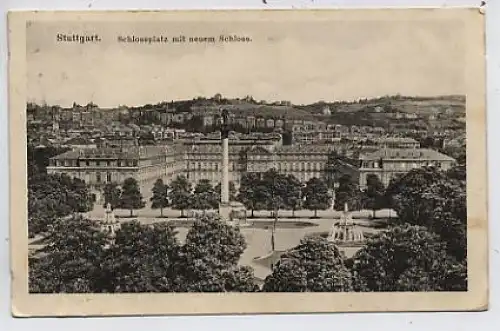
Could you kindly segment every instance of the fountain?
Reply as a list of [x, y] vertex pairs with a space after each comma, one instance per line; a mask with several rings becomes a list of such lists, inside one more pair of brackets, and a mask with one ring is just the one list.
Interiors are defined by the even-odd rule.
[[115, 234], [116, 231], [119, 230], [121, 225], [119, 221], [115, 216], [111, 207], [111, 203], [107, 203], [106, 208], [105, 215], [104, 219], [100, 222], [100, 225], [101, 231], [109, 235], [111, 237], [109, 238], [114, 238]]
[[344, 206], [344, 210], [341, 217], [340, 222], [334, 223], [329, 235], [328, 240], [340, 246], [361, 246], [364, 242], [364, 235], [361, 229], [353, 222], [352, 215], [349, 211], [346, 203]]

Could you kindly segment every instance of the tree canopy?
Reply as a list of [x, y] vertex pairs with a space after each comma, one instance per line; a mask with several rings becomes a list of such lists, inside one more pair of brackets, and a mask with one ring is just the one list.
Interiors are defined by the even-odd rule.
[[247, 245], [238, 227], [233, 227], [221, 221], [218, 217], [205, 215], [196, 221], [192, 228], [188, 232], [184, 244], [180, 250], [179, 258], [176, 268], [176, 291], [185, 292], [214, 292], [237, 291], [253, 291], [257, 290], [253, 280], [253, 273], [251, 268], [238, 266], [238, 262]]
[[111, 207], [111, 209], [114, 209], [120, 207], [121, 196], [122, 192], [120, 187], [119, 187], [117, 183], [108, 183], [103, 187], [104, 205], [105, 209], [109, 203]]
[[265, 279], [263, 290], [267, 292], [342, 292], [352, 290], [352, 281], [350, 272], [344, 264], [344, 258], [336, 246], [323, 238], [318, 237], [304, 238], [300, 244], [296, 247], [283, 254], [273, 268], [272, 274]]
[[245, 241], [238, 228], [230, 226], [211, 216], [205, 216], [196, 221], [192, 228], [188, 231], [184, 244], [180, 244], [172, 227], [162, 224], [143, 225], [135, 221], [122, 223], [114, 236], [101, 232], [97, 223], [80, 217], [57, 221], [44, 241], [44, 246], [29, 259], [30, 284], [30, 293], [114, 293], [165, 292], [214, 292], [227, 291], [252, 292], [258, 290], [254, 282], [253, 269], [237, 265], [240, 257], [246, 247]]
[[220, 199], [220, 194], [214, 188], [211, 183], [208, 179], [202, 179], [196, 184], [192, 198], [193, 203], [191, 207], [195, 209], [203, 210], [214, 209], [218, 208], [219, 203]]
[[285, 206], [287, 209], [291, 209], [293, 214], [297, 210], [301, 209], [303, 205], [302, 193], [303, 187], [302, 183], [293, 175], [287, 175], [287, 190], [285, 194]]
[[[236, 201], [237, 199], [237, 190], [234, 182], [233, 181], [229, 181], [229, 200], [232, 201]], [[221, 183], [218, 183], [215, 187], [214, 189], [217, 195], [220, 197], [221, 193]]]
[[239, 201], [248, 209], [250, 209], [253, 217], [255, 210], [260, 210], [265, 208], [265, 197], [262, 193], [263, 191], [262, 186], [262, 182], [260, 174], [251, 172], [253, 173], [247, 173], [243, 175], [241, 180], [239, 192], [237, 199]]
[[324, 210], [330, 207], [332, 202], [332, 198], [329, 192], [327, 184], [323, 181], [317, 178], [312, 178], [307, 182], [305, 187], [303, 191], [304, 199], [304, 208], [315, 211], [315, 216], [317, 216], [317, 210]]
[[446, 244], [440, 240], [439, 236], [422, 227], [405, 224], [383, 232], [368, 240], [367, 244], [353, 256], [353, 266], [354, 286], [357, 291], [438, 291], [463, 290], [467, 289], [466, 269], [452, 257], [447, 254]]
[[447, 248], [450, 254], [460, 260], [465, 259], [467, 247], [466, 239], [467, 223], [466, 184], [462, 177], [456, 178], [456, 173], [450, 171], [446, 172], [430, 167], [413, 170], [393, 181], [388, 189], [400, 223], [423, 226], [439, 235], [441, 240], [447, 243]]
[[169, 195], [169, 200], [170, 198], [172, 208], [176, 209], [181, 211], [182, 216], [184, 216], [184, 211], [190, 207], [192, 202], [192, 188], [190, 183], [185, 176], [179, 176], [170, 183], [171, 189]]
[[80, 216], [76, 216], [66, 219], [57, 219], [52, 223], [47, 236], [44, 240], [44, 246], [38, 253], [38, 257], [30, 259], [29, 268], [29, 286], [30, 292], [39, 293], [75, 293], [100, 292], [99, 285], [96, 281], [99, 277], [99, 263], [104, 257], [104, 248], [107, 243], [105, 235], [101, 233], [96, 223]]
[[151, 204], [151, 208], [154, 209], [160, 209], [161, 215], [162, 217], [163, 215], [163, 209], [167, 207], [168, 207], [169, 203], [168, 194], [169, 187], [165, 184], [164, 183], [162, 179], [157, 179], [152, 189], [152, 193], [153, 193], [152, 197], [150, 198]]
[[350, 175], [344, 174], [339, 179], [339, 184], [335, 192], [335, 201], [334, 206], [335, 210], [343, 210], [346, 202], [350, 210], [359, 209], [360, 205], [360, 200], [359, 202], [360, 195], [360, 191], [357, 183], [353, 179]]
[[72, 178], [63, 174], [42, 174], [31, 177], [28, 181], [28, 227], [30, 236], [46, 231], [48, 225], [52, 223], [54, 219], [66, 216], [72, 213], [82, 213], [91, 210], [93, 206], [93, 199], [84, 181], [77, 178]]
[[109, 291], [130, 293], [149, 292], [169, 292], [173, 290], [173, 279], [175, 275], [174, 264], [177, 258], [179, 248], [179, 244], [172, 228], [163, 224], [142, 225], [136, 221], [123, 223], [120, 230], [116, 232], [113, 244], [106, 252], [102, 270], [101, 278]]
[[377, 175], [372, 174], [367, 176], [367, 186], [365, 190], [362, 195], [362, 203], [364, 207], [373, 210], [373, 217], [375, 217], [375, 211], [381, 209], [386, 206], [385, 197], [385, 189], [380, 179]]
[[133, 209], [140, 209], [145, 207], [145, 202], [143, 201], [143, 197], [140, 191], [139, 185], [137, 181], [133, 178], [128, 178], [123, 182], [122, 189], [120, 200], [120, 204], [121, 208], [130, 210], [130, 216], [133, 216]]

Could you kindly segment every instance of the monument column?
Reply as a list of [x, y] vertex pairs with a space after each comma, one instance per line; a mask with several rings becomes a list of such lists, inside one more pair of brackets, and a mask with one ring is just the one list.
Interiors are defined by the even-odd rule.
[[227, 110], [223, 110], [221, 115], [221, 139], [222, 155], [221, 178], [221, 199], [219, 207], [219, 214], [222, 219], [226, 221], [229, 221], [231, 209], [229, 199], [229, 149], [228, 145], [229, 135], [229, 116]]
[[222, 167], [221, 172], [222, 170], [221, 177], [221, 203], [225, 205], [229, 205], [229, 161], [228, 140], [228, 135], [222, 137]]

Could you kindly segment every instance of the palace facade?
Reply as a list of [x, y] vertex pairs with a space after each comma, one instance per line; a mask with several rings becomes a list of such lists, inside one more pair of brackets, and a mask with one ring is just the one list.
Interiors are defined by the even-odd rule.
[[396, 176], [406, 173], [413, 169], [428, 166], [433, 166], [443, 170], [447, 170], [455, 164], [455, 159], [431, 149], [417, 149], [413, 148], [409, 149], [403, 149], [399, 148], [393, 149], [384, 148], [376, 151], [360, 155], [359, 180], [360, 188], [363, 189], [366, 187], [366, 178], [371, 174], [377, 175], [385, 186], [389, 185], [390, 180]]
[[[335, 157], [336, 147], [331, 145], [281, 145], [281, 141], [271, 140], [254, 141], [250, 140], [229, 140], [229, 179], [238, 187], [243, 173], [262, 172], [275, 168], [280, 173], [294, 176], [304, 183], [313, 178], [329, 178], [332, 166], [342, 173], [348, 173], [358, 182], [361, 189], [366, 188], [366, 179], [369, 174], [378, 175], [385, 186], [396, 175], [407, 172], [414, 168], [433, 165], [445, 170], [454, 164], [455, 160], [434, 150], [418, 148], [376, 148], [367, 149], [343, 158]], [[161, 178], [168, 183], [179, 175], [184, 175], [194, 184], [203, 179], [207, 179], [214, 185], [219, 184], [220, 179], [222, 151], [219, 140], [203, 140], [186, 143], [158, 146], [131, 146], [116, 148], [75, 149], [52, 158], [47, 169], [49, 173], [62, 173], [85, 180], [94, 190], [99, 191], [108, 182], [122, 183], [128, 177], [134, 177], [148, 191], [156, 179]]]
[[140, 185], [150, 186], [157, 178], [174, 177], [182, 172], [182, 164], [183, 156], [176, 148], [167, 146], [128, 146], [120, 148], [95, 148], [75, 149], [56, 156], [50, 159], [47, 169], [47, 173], [64, 173], [71, 177], [79, 178], [85, 181], [90, 187], [93, 192], [99, 197], [99, 193], [107, 183], [121, 183], [127, 178], [131, 177], [136, 179]]

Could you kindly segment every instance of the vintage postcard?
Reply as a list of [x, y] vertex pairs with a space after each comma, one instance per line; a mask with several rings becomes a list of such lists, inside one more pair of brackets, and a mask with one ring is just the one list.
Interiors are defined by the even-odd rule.
[[55, 316], [276, 313], [485, 310], [488, 306], [488, 273], [484, 16], [476, 9], [311, 10], [269, 11], [50, 12], [11, 12], [9, 16], [12, 311], [16, 317]]

